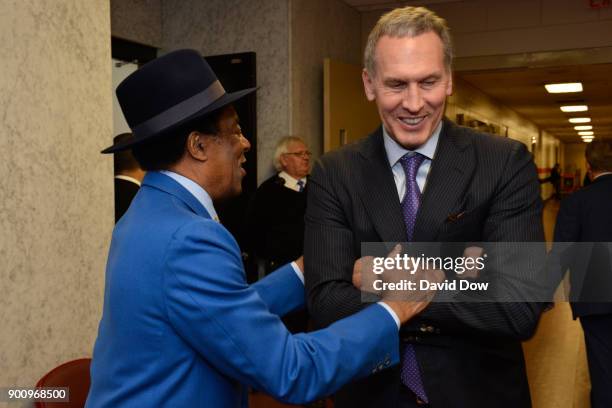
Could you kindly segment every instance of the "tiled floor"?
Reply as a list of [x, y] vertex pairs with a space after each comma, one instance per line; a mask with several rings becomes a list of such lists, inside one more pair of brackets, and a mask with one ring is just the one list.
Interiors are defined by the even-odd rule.
[[[589, 383], [583, 335], [579, 322], [572, 320], [569, 305], [559, 301], [553, 309], [545, 313], [542, 318], [535, 336], [524, 345], [527, 368], [533, 403], [533, 408], [589, 408]], [[558, 201], [551, 200], [546, 203], [543, 217], [545, 232], [547, 241], [551, 241], [555, 220], [559, 206]], [[291, 406], [281, 404], [262, 394], [251, 395], [251, 408], [282, 408]]]

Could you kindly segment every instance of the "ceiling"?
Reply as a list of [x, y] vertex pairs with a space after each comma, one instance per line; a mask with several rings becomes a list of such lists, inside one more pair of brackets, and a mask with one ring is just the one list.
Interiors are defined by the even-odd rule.
[[[523, 68], [485, 71], [461, 72], [456, 75], [533, 122], [539, 127], [565, 142], [580, 142], [580, 137], [568, 121], [569, 117], [587, 116], [591, 117], [596, 139], [612, 139], [612, 64], [580, 65], [557, 67]], [[543, 85], [547, 83], [558, 83], [561, 82], [582, 82], [584, 90], [580, 93], [556, 94], [548, 94]], [[590, 111], [570, 114], [562, 112], [559, 107], [566, 102], [578, 102], [587, 104]]]
[[384, 9], [390, 9], [407, 6], [425, 6], [437, 3], [449, 3], [463, 0], [388, 0], [344, 0], [342, 1], [360, 11], [364, 11]]

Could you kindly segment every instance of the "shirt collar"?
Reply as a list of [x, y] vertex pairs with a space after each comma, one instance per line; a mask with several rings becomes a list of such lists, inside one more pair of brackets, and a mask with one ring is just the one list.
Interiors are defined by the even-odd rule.
[[594, 177], [593, 181], [599, 178], [600, 177], [610, 175], [612, 174], [612, 172], [603, 172], [599, 174], [595, 177]]
[[203, 188], [192, 180], [177, 173], [170, 171], [164, 170], [159, 172], [164, 174], [173, 179], [192, 194], [204, 207], [212, 219], [219, 222], [219, 219], [215, 209], [211, 198], [204, 188]]
[[122, 180], [131, 182], [138, 185], [139, 186], [141, 186], [141, 182], [138, 180], [132, 177], [126, 175], [122, 175], [120, 174], [113, 177], [116, 179], [120, 179]]
[[384, 146], [390, 166], [393, 167], [397, 161], [407, 153], [412, 152], [420, 153], [428, 159], [432, 160], [435, 153], [442, 127], [443, 122], [441, 121], [433, 133], [424, 144], [413, 150], [409, 150], [401, 146], [394, 140], [391, 137], [383, 126], [383, 134]]
[[281, 178], [285, 180], [285, 186], [286, 186], [293, 189], [298, 189], [298, 181], [302, 181], [304, 187], [306, 184], [306, 177], [299, 179], [299, 180], [293, 177], [284, 171], [282, 171], [277, 175]]

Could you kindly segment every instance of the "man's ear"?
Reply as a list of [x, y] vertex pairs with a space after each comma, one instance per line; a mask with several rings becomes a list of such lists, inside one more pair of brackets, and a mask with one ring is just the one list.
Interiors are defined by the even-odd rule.
[[286, 155], [281, 154], [279, 158], [279, 162], [283, 170], [287, 168], [287, 160], [285, 156]]
[[374, 78], [370, 76], [370, 75], [366, 69], [362, 69], [362, 79], [364, 87], [365, 94], [368, 101], [374, 101], [375, 99], [374, 84], [373, 82]]
[[189, 135], [187, 139], [186, 146], [188, 154], [195, 159], [200, 161], [204, 161], [208, 160], [208, 149], [210, 141], [210, 138], [197, 131], [192, 131]]
[[446, 96], [451, 96], [453, 93], [453, 72], [449, 70], [449, 80], [447, 84], [446, 91]]

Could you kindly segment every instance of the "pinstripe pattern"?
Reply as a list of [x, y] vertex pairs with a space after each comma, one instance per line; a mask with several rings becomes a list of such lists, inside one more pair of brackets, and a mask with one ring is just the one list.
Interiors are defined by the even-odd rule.
[[[389, 241], [398, 242], [405, 241], [406, 233], [396, 189], [383, 146], [382, 131], [378, 130], [361, 141], [325, 155], [314, 165], [310, 180], [306, 218], [305, 253], [306, 285], [311, 316], [320, 328], [362, 309], [360, 294], [351, 284], [352, 263], [359, 257], [361, 242]], [[459, 127], [445, 120], [417, 217], [414, 236], [414, 242], [512, 242], [544, 241], [541, 219], [542, 208], [536, 170], [530, 154], [521, 143]], [[425, 311], [402, 329], [403, 340], [414, 344], [431, 407], [529, 407], [530, 403], [520, 339], [528, 338], [534, 331], [541, 312], [541, 305], [522, 303], [432, 303]], [[347, 387], [337, 395], [336, 407], [396, 406], [399, 390], [398, 370], [383, 373]], [[419, 330], [424, 325], [431, 325], [435, 332], [424, 334]]]

